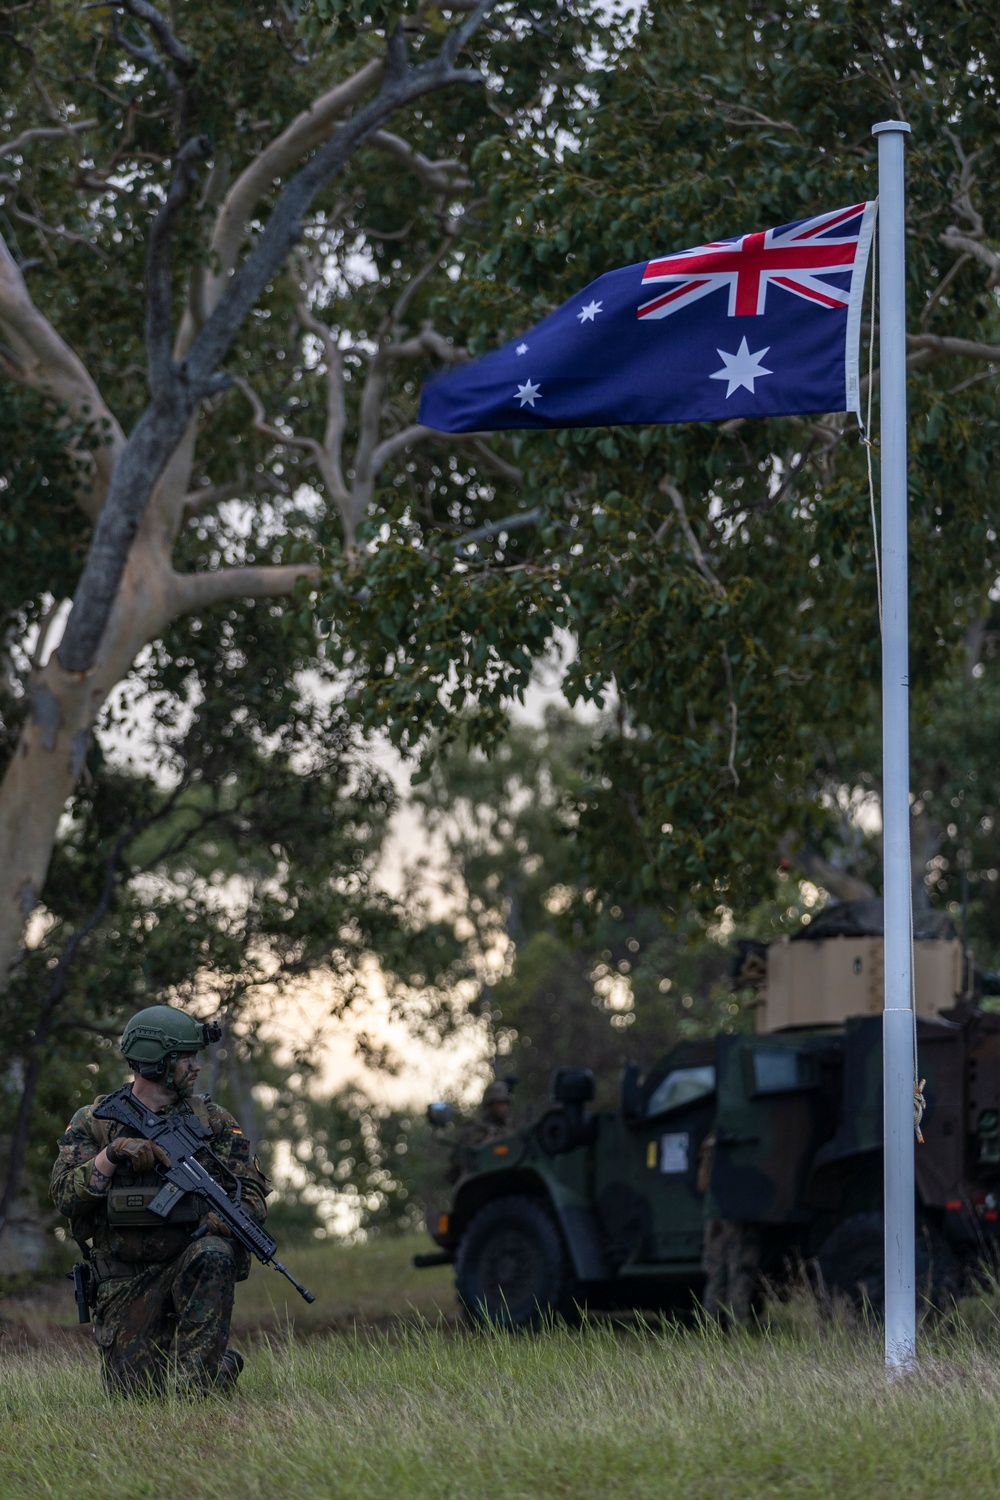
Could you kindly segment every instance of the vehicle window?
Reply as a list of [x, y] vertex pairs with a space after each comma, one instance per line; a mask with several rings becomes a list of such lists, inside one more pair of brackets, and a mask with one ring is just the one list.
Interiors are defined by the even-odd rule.
[[646, 1103], [646, 1117], [654, 1116], [707, 1095], [714, 1091], [716, 1084], [716, 1071], [714, 1065], [671, 1070], [653, 1091]]
[[812, 1086], [814, 1079], [810, 1058], [797, 1051], [786, 1049], [755, 1047], [752, 1053], [753, 1077], [753, 1093], [764, 1094], [792, 1091]]

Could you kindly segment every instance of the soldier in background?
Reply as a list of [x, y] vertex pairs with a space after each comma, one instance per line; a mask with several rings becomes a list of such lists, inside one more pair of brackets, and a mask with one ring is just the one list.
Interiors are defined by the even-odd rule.
[[[704, 1222], [702, 1260], [705, 1282], [702, 1297], [703, 1308], [710, 1317], [720, 1321], [727, 1319], [736, 1324], [745, 1324], [749, 1321], [758, 1280], [760, 1249], [758, 1228], [753, 1222], [708, 1217]], [[705, 1138], [700, 1149], [696, 1186], [699, 1193], [708, 1194], [717, 1138], [714, 1129]]]
[[477, 1146], [502, 1135], [509, 1133], [512, 1128], [513, 1082], [509, 1077], [492, 1081], [484, 1091], [480, 1106], [480, 1119], [468, 1126], [463, 1144]]
[[511, 1077], [493, 1080], [486, 1088], [479, 1107], [479, 1118], [468, 1123], [459, 1131], [445, 1179], [450, 1183], [456, 1183], [467, 1169], [466, 1153], [508, 1133], [514, 1128], [512, 1121], [513, 1089], [518, 1079]]
[[[169, 1386], [191, 1395], [234, 1386], [244, 1361], [237, 1351], [227, 1348], [236, 1282], [249, 1275], [249, 1252], [232, 1242], [229, 1227], [194, 1194], [184, 1195], [166, 1222], [147, 1207], [164, 1185], [156, 1165], [171, 1165], [159, 1144], [129, 1135], [125, 1126], [94, 1117], [97, 1101], [76, 1111], [61, 1139], [51, 1182], [51, 1195], [84, 1252], [97, 1286], [94, 1326], [106, 1388], [113, 1393], [156, 1392]], [[220, 1032], [171, 1007], [155, 1005], [131, 1017], [120, 1047], [135, 1074], [131, 1094], [147, 1109], [158, 1114], [193, 1113], [211, 1132], [208, 1148], [241, 1183], [243, 1209], [261, 1224], [266, 1216], [266, 1182], [234, 1117], [210, 1099], [194, 1092], [201, 1065], [199, 1054]], [[232, 1188], [207, 1156], [204, 1163], [229, 1192]], [[198, 1227], [206, 1231], [200, 1239], [191, 1238]]]

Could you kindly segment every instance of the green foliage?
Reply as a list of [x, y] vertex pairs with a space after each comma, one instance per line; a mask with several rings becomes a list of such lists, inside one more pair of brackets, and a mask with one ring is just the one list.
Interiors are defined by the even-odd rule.
[[[490, 1026], [499, 1071], [518, 1074], [517, 1109], [522, 1115], [538, 1109], [547, 1098], [552, 1071], [558, 1066], [583, 1065], [594, 1068], [603, 1105], [613, 1103], [622, 1060], [632, 1058], [648, 1067], [679, 1037], [707, 1034], [745, 1024], [741, 1004], [727, 980], [734, 955], [724, 934], [731, 918], [721, 898], [712, 923], [703, 920], [692, 903], [680, 915], [651, 904], [620, 904], [589, 882], [581, 863], [576, 810], [600, 771], [592, 731], [564, 711], [549, 708], [542, 728], [517, 723], [490, 757], [456, 743], [435, 759], [432, 774], [413, 791], [436, 843], [447, 850], [448, 894], [475, 929], [474, 945], [484, 979], [479, 1005]], [[760, 923], [770, 937], [783, 929], [771, 912]]]
[[446, 1159], [442, 1142], [421, 1117], [377, 1105], [362, 1092], [353, 1088], [327, 1097], [307, 1094], [293, 1075], [279, 1092], [269, 1114], [268, 1138], [262, 1156], [266, 1171], [276, 1161], [282, 1177], [276, 1197], [269, 1203], [269, 1223], [276, 1235], [318, 1234], [347, 1241], [382, 1233], [398, 1234], [423, 1227], [427, 1211], [440, 1197]]
[[[589, 880], [630, 903], [662, 904], [679, 916], [691, 900], [709, 918], [720, 896], [744, 913], [768, 893], [779, 846], [836, 840], [841, 830], [830, 808], [827, 746], [859, 739], [876, 716], [879, 666], [875, 568], [863, 448], [835, 421], [790, 421], [522, 434], [508, 440], [539, 526], [500, 533], [457, 570], [439, 536], [484, 521], [471, 466], [426, 450], [413, 469], [423, 480], [419, 506], [406, 495], [369, 530], [365, 574], [373, 583], [345, 613], [332, 594], [324, 603], [343, 662], [357, 670], [368, 720], [408, 746], [430, 731], [448, 733], [460, 707], [473, 743], [490, 743], [507, 703], [523, 693], [527, 664], [564, 631], [575, 642], [564, 685], [572, 700], [617, 702], [619, 731], [600, 738], [600, 773], [580, 795], [578, 853]], [[912, 327], [994, 344], [999, 336], [996, 304], [977, 262], [943, 250], [941, 236], [955, 220], [962, 162], [996, 149], [996, 41], [987, 6], [860, 7], [832, 1], [809, 8], [647, 7], [634, 40], [555, 95], [540, 130], [489, 133], [477, 142], [472, 164], [488, 206], [477, 257], [464, 256], [460, 276], [430, 306], [438, 325], [479, 351], [522, 330], [606, 268], [875, 194], [871, 123], [903, 110], [912, 121], [909, 259]], [[912, 677], [919, 716], [930, 712], [942, 674], [956, 670], [967, 630], [986, 614], [1000, 559], [987, 478], [996, 433], [995, 378], [979, 364], [920, 357], [912, 381]], [[986, 244], [1000, 237], [996, 213], [970, 164], [965, 182]], [[699, 554], [674, 502], [682, 499]]]
[[[278, 1062], [265, 1025], [277, 1000], [306, 976], [322, 990], [329, 1022], [366, 997], [365, 964], [374, 957], [402, 1012], [418, 984], [420, 1007], [448, 1029], [456, 980], [467, 972], [462, 947], [450, 927], [386, 896], [375, 877], [395, 793], [358, 745], [346, 713], [301, 697], [280, 652], [263, 651], [273, 665], [261, 672], [253, 646], [282, 624], [278, 613], [248, 607], [196, 629], [187, 660], [188, 717], [178, 725], [172, 696], [153, 732], [159, 775], [106, 765], [95, 751], [92, 775], [74, 800], [68, 828], [56, 851], [46, 894], [46, 923], [13, 976], [0, 1037], [8, 1059], [42, 1050], [44, 1061], [26, 1167], [36, 1184], [46, 1181], [56, 1138], [72, 1108], [124, 1079], [116, 1041], [130, 1012], [163, 997], [225, 1020], [230, 1060], [207, 1077], [210, 1089], [233, 1107], [255, 1139], [265, 1131], [251, 1085], [284, 1086], [290, 1067]], [[7, 1074], [2, 1119], [8, 1124], [21, 1093], [17, 1074]], [[52, 994], [60, 998], [53, 1031], [38, 1031], [38, 1010]], [[169, 661], [185, 659], [176, 641]], [[219, 626], [213, 648], [208, 625]], [[67, 953], [75, 960], [64, 976]]]

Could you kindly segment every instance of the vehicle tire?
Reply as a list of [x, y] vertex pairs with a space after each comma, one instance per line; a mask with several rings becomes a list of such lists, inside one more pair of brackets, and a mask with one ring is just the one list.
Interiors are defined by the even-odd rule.
[[569, 1266], [560, 1231], [543, 1205], [522, 1196], [505, 1196], [492, 1200], [476, 1213], [461, 1239], [456, 1262], [456, 1287], [465, 1315], [472, 1324], [511, 1328], [537, 1328], [548, 1316], [571, 1314]]
[[[852, 1215], [836, 1226], [818, 1252], [817, 1261], [826, 1291], [846, 1297], [859, 1308], [867, 1306], [880, 1316], [884, 1310], [884, 1221], [881, 1213], [870, 1212]], [[952, 1249], [941, 1232], [921, 1219], [916, 1226], [915, 1265], [918, 1300], [926, 1309], [943, 1310], [960, 1294], [961, 1270]]]

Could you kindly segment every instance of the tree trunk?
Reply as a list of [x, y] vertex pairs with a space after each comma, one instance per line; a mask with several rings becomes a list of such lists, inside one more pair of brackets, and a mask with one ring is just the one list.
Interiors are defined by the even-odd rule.
[[0, 846], [6, 853], [0, 868], [0, 975], [6, 975], [21, 952], [25, 926], [37, 906], [46, 878], [59, 823], [83, 767], [95, 723], [108, 694], [128, 671], [139, 650], [162, 630], [175, 611], [171, 571], [159, 552], [141, 537], [133, 548], [119, 594], [93, 668], [83, 675], [63, 670], [55, 651], [30, 682], [31, 711], [0, 787]]

